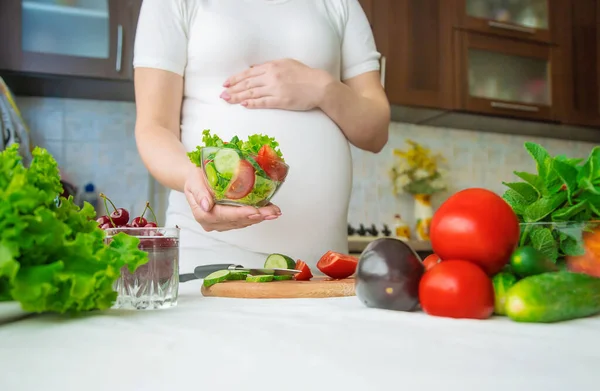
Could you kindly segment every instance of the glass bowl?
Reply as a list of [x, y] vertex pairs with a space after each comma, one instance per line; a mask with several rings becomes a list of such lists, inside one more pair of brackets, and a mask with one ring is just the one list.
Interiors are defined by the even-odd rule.
[[260, 207], [267, 205], [285, 181], [290, 167], [276, 156], [272, 157], [261, 155], [248, 155], [234, 148], [220, 147], [204, 147], [201, 153], [201, 167], [216, 204], [232, 205], [236, 206], [245, 205]]
[[519, 246], [531, 246], [536, 248], [553, 261], [562, 269], [594, 275], [600, 277], [600, 220], [580, 222], [569, 221], [563, 222], [550, 222], [520, 223], [521, 232]]
[[109, 244], [113, 236], [121, 232], [139, 238], [140, 242], [138, 248], [148, 253], [148, 262], [138, 267], [134, 273], [130, 272], [125, 265], [121, 270], [121, 275], [115, 283], [113, 288], [118, 295], [113, 308], [124, 309], [159, 309], [177, 306], [179, 279], [179, 228], [154, 227], [150, 228], [135, 228], [124, 227], [120, 228], [105, 228], [106, 235], [105, 240]]

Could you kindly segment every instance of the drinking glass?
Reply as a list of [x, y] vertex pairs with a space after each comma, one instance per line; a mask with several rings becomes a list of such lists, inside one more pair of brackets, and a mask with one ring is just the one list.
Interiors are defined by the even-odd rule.
[[150, 228], [124, 228], [109, 228], [105, 230], [107, 235], [105, 240], [109, 243], [114, 235], [122, 232], [140, 239], [139, 249], [148, 253], [148, 262], [138, 267], [134, 273], [130, 272], [125, 265], [121, 270], [121, 275], [114, 285], [114, 290], [119, 294], [113, 308], [126, 309], [159, 309], [171, 307], [177, 305], [179, 278], [179, 228], [154, 227]]

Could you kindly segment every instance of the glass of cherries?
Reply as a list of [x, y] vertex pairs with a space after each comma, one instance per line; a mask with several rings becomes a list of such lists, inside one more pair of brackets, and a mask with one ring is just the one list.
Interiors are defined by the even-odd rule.
[[[122, 232], [140, 239], [139, 249], [148, 253], [148, 262], [132, 273], [125, 266], [121, 270], [121, 276], [115, 283], [114, 288], [118, 296], [113, 308], [130, 309], [159, 309], [171, 307], [177, 305], [179, 278], [179, 228], [158, 227], [156, 216], [148, 201], [143, 211], [140, 215], [130, 220], [130, 213], [124, 208], [119, 208], [107, 197], [101, 193], [107, 213], [97, 219], [98, 226], [105, 231], [106, 235], [105, 241], [109, 244], [113, 236]], [[149, 210], [154, 221], [148, 221], [144, 216]], [[109, 214], [109, 203], [113, 211]]]

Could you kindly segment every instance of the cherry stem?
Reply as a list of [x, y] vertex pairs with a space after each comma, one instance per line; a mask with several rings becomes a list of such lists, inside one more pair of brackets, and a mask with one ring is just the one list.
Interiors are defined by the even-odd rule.
[[100, 197], [104, 198], [105, 199], [105, 203], [106, 205], [106, 200], [108, 200], [108, 201], [112, 206], [114, 209], [116, 213], [117, 209], [114, 203], [107, 197], [102, 193], [100, 193]]
[[155, 214], [149, 202], [146, 203], [146, 209], [147, 207], [150, 211], [153, 217], [155, 223], [158, 225], [157, 219]]
[[107, 197], [102, 193], [100, 193], [99, 196], [103, 199], [105, 208], [106, 212], [107, 211], [106, 215], [109, 219], [113, 227], [116, 227], [116, 225], [110, 216], [110, 213], [108, 213]]
[[140, 216], [140, 219], [142, 219], [148, 207], [148, 202], [146, 202], [145, 208], [143, 210]]

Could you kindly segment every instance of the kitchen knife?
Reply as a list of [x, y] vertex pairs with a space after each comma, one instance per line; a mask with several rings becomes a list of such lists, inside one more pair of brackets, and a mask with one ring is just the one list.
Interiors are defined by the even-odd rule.
[[179, 282], [185, 282], [197, 279], [202, 279], [214, 272], [221, 270], [227, 270], [247, 272], [252, 275], [294, 275], [301, 272], [300, 270], [290, 269], [282, 269], [274, 268], [270, 269], [260, 268], [246, 268], [241, 265], [229, 264], [213, 264], [209, 265], [196, 266], [193, 273], [179, 274]]

